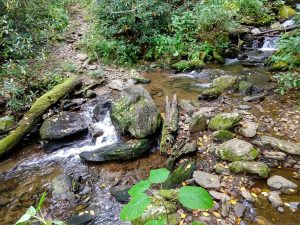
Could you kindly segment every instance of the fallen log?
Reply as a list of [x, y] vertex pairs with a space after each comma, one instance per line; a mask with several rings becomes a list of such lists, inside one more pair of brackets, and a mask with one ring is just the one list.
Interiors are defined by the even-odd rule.
[[163, 155], [167, 155], [171, 154], [171, 147], [174, 145], [176, 133], [178, 129], [179, 113], [177, 99], [176, 93], [175, 95], [174, 93], [172, 101], [170, 102], [167, 95], [165, 102], [165, 119], [163, 125], [162, 132], [162, 136], [160, 144], [160, 151]]
[[4, 154], [8, 152], [20, 142], [24, 136], [28, 134], [35, 125], [38, 120], [45, 112], [48, 108], [57, 102], [75, 89], [75, 87], [81, 84], [81, 80], [76, 77], [71, 77], [61, 84], [56, 86], [36, 100], [36, 102], [32, 105], [30, 109], [19, 122], [15, 130], [11, 132], [8, 136], [0, 140], [0, 157], [4, 155]]
[[290, 31], [296, 29], [300, 27], [300, 25], [294, 25], [296, 26], [286, 27], [288, 28], [274, 29], [265, 31], [252, 35], [255, 36], [259, 36], [272, 33], [278, 33]]

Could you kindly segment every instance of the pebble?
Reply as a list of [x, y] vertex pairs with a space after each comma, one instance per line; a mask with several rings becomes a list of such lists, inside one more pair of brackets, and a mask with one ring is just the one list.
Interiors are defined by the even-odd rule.
[[271, 191], [273, 192], [270, 192], [268, 198], [271, 203], [273, 207], [277, 208], [284, 205], [284, 204], [280, 196], [280, 192], [275, 191]]
[[77, 57], [80, 61], [84, 61], [88, 58], [87, 54], [82, 53], [78, 53], [77, 56]]
[[251, 110], [252, 108], [252, 106], [248, 105], [240, 105], [239, 104], [238, 109], [243, 110]]

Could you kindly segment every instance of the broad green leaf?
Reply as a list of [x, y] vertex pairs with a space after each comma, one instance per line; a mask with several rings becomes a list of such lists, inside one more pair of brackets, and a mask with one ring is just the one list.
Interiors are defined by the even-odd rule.
[[144, 192], [148, 189], [149, 189], [151, 185], [150, 181], [146, 180], [143, 180], [139, 182], [133, 186], [132, 186], [128, 192], [128, 194], [132, 197], [133, 197]]
[[145, 193], [141, 193], [141, 194], [134, 196], [127, 205], [124, 206], [121, 211], [120, 217], [122, 221], [131, 221], [136, 219], [140, 217], [144, 212], [144, 211], [151, 201], [151, 198], [147, 195]]
[[208, 192], [204, 189], [200, 187], [190, 186], [184, 186], [186, 187], [182, 187], [179, 191], [179, 200], [182, 205], [190, 209], [209, 209], [213, 207], [213, 201], [211, 197]]
[[67, 224], [62, 221], [52, 221], [53, 224], [58, 225], [65, 225]]
[[43, 204], [45, 200], [47, 194], [45, 191], [42, 195], [36, 208], [37, 211], [40, 211]]
[[150, 172], [149, 181], [152, 183], [163, 183], [168, 177], [170, 173], [166, 168], [160, 168], [162, 169], [151, 170]]
[[30, 221], [31, 215], [29, 214], [24, 214], [16, 223], [15, 225], [18, 225], [28, 221], [29, 219]]
[[205, 225], [202, 223], [196, 222], [192, 222], [192, 224], [190, 225]]
[[163, 220], [152, 220], [148, 221], [145, 225], [166, 225], [166, 222]]
[[30, 206], [28, 210], [27, 209], [26, 214], [30, 215], [31, 216], [35, 216], [37, 212], [35, 208], [32, 206]]

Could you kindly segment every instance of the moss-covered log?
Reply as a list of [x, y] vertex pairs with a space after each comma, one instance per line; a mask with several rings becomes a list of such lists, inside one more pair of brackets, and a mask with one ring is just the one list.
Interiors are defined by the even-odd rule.
[[192, 174], [195, 169], [195, 164], [193, 161], [189, 160], [187, 160], [180, 164], [169, 176], [166, 181], [162, 184], [162, 188], [167, 189], [173, 189], [178, 188], [181, 184], [183, 182], [189, 178]]
[[176, 94], [174, 94], [171, 102], [169, 101], [168, 96], [166, 97], [165, 104], [165, 119], [163, 125], [162, 132], [162, 136], [160, 146], [160, 150], [162, 154], [167, 155], [171, 153], [170, 149], [174, 143], [177, 130], [178, 130], [178, 126], [179, 114], [177, 99]]
[[62, 98], [74, 90], [75, 87], [81, 83], [81, 80], [75, 77], [71, 77], [61, 84], [56, 86], [48, 92], [40, 97], [36, 101], [31, 107], [29, 111], [25, 114], [21, 121], [19, 121], [17, 128], [4, 138], [0, 140], [0, 157], [7, 153], [21, 141], [24, 136], [28, 134], [35, 125], [38, 120], [45, 112], [48, 108], [57, 102]]

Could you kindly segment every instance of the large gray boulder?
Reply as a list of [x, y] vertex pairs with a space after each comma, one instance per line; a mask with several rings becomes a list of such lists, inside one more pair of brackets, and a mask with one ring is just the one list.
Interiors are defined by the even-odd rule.
[[241, 135], [245, 137], [250, 138], [254, 137], [256, 135], [258, 126], [257, 123], [250, 121], [247, 121], [243, 122], [242, 128], [241, 126], [238, 131]]
[[267, 178], [269, 176], [270, 170], [266, 164], [262, 162], [248, 161], [235, 161], [237, 162], [230, 163], [228, 166], [231, 172], [238, 173], [245, 173], [254, 174], [258, 175], [263, 178]]
[[148, 136], [153, 135], [156, 131], [160, 124], [160, 116], [159, 111], [150, 95], [143, 87], [139, 86], [127, 86], [121, 93], [120, 97], [112, 102], [111, 107], [111, 117], [114, 124], [123, 135], [128, 133], [137, 138], [144, 138]]
[[134, 140], [131, 140], [126, 142], [122, 142], [103, 147], [100, 148], [94, 151], [88, 151], [80, 153], [80, 158], [90, 162], [97, 162], [112, 161], [116, 160], [123, 161], [137, 158], [141, 156], [147, 152], [151, 147], [152, 142], [150, 140], [146, 139], [138, 139]]
[[232, 139], [230, 140], [225, 142], [220, 145], [216, 148], [216, 155], [220, 157], [221, 159], [233, 162], [236, 161], [249, 160], [253, 160], [258, 156], [259, 152], [259, 150], [255, 149], [253, 145], [249, 143], [242, 140], [236, 139]]
[[289, 154], [296, 155], [300, 155], [300, 143], [295, 143], [288, 141], [280, 139], [275, 138], [270, 136], [262, 136], [260, 140], [260, 144], [265, 146], [269, 146], [273, 148], [275, 150], [279, 150]]
[[75, 112], [61, 112], [59, 113], [46, 119], [42, 125], [40, 129], [40, 135], [43, 140], [53, 140], [62, 139], [88, 130], [88, 126], [83, 115]]
[[294, 183], [283, 177], [278, 175], [275, 175], [271, 177], [267, 180], [267, 185], [273, 189], [280, 191], [284, 193], [289, 194], [295, 193], [297, 188], [298, 188], [297, 184]]
[[212, 88], [216, 88], [222, 91], [230, 89], [236, 89], [237, 87], [237, 81], [238, 81], [237, 77], [232, 76], [228, 75], [224, 75], [214, 79], [212, 82]]
[[201, 171], [194, 171], [193, 175], [193, 179], [194, 177], [196, 183], [201, 186], [208, 189], [215, 189], [220, 187], [220, 179], [218, 175], [216, 175], [208, 173]]

